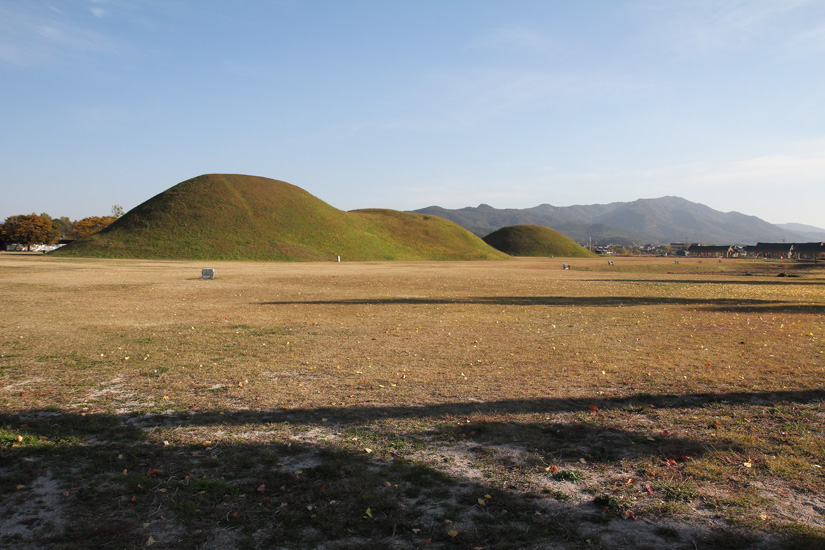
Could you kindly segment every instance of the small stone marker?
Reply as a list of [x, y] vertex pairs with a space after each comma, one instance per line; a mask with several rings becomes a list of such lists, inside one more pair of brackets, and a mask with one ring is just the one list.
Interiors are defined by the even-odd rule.
[[215, 270], [212, 268], [203, 268], [202, 271], [201, 278], [204, 279], [213, 279], [215, 275]]

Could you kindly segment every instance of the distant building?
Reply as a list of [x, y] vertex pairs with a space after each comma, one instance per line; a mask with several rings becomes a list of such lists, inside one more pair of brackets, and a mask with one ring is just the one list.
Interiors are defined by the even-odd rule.
[[751, 258], [788, 259], [792, 259], [795, 245], [788, 243], [758, 243], [755, 245], [748, 245], [743, 248], [743, 253], [746, 257]]
[[692, 257], [709, 258], [731, 258], [738, 257], [738, 252], [734, 246], [730, 245], [725, 245], [721, 246], [715, 245], [691, 245], [688, 251], [688, 255]]
[[793, 257], [797, 259], [808, 260], [825, 260], [825, 242], [812, 242], [810, 243], [794, 243]]

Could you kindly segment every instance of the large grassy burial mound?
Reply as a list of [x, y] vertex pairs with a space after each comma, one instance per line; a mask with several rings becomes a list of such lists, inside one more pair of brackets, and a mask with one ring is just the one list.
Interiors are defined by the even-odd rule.
[[596, 257], [594, 254], [559, 232], [545, 226], [533, 225], [515, 225], [502, 228], [484, 237], [485, 242], [496, 249], [512, 256]]
[[334, 208], [300, 188], [282, 181], [245, 175], [208, 174], [182, 182], [137, 206], [106, 229], [55, 251], [55, 255], [89, 257], [212, 260], [257, 260], [308, 261], [331, 260], [339, 256], [344, 260], [463, 260], [502, 259], [506, 257], [463, 228], [439, 217], [386, 210], [365, 210], [346, 212]]

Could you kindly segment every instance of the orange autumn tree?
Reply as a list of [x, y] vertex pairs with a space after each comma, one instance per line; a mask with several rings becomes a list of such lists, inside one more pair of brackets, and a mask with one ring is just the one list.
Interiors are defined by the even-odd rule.
[[59, 231], [58, 227], [47, 214], [38, 215], [33, 213], [28, 215], [21, 215], [11, 216], [6, 219], [2, 228], [2, 235], [4, 240], [9, 243], [15, 243], [27, 246], [29, 249], [32, 245], [43, 244], [53, 244], [57, 242]]
[[92, 216], [73, 222], [73, 236], [77, 239], [85, 237], [101, 230], [108, 226], [118, 219], [114, 216]]

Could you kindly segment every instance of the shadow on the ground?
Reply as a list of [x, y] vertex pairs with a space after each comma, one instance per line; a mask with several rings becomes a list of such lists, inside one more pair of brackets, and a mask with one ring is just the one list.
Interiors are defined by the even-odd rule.
[[[340, 548], [526, 548], [713, 547], [737, 534], [737, 548], [822, 547], [825, 539], [813, 532], [780, 538], [763, 533], [749, 536], [729, 526], [713, 527], [651, 519], [636, 522], [617, 519], [622, 509], [594, 505], [594, 500], [566, 502], [563, 482], [554, 482], [545, 468], [545, 458], [575, 466], [583, 456], [591, 468], [610, 468], [627, 459], [691, 460], [707, 452], [737, 448], [733, 443], [719, 438], [665, 437], [642, 426], [622, 430], [597, 421], [513, 421], [514, 415], [620, 409], [631, 411], [745, 403], [765, 406], [822, 403], [825, 391], [768, 392], [677, 395], [638, 395], [626, 398], [541, 399], [400, 406], [251, 411], [217, 411], [137, 415], [87, 414], [42, 410], [0, 415], [0, 490], [6, 497], [2, 509], [0, 542], [5, 547], [92, 547], [219, 548], [223, 547]], [[552, 490], [535, 493], [535, 476], [543, 476]], [[453, 464], [455, 460], [471, 462], [473, 476]], [[485, 482], [484, 471], [497, 472]], [[624, 542], [616, 545], [616, 532]]]
[[[769, 280], [763, 279], [748, 279], [732, 280], [728, 277], [742, 277], [744, 274], [729, 274], [725, 273], [726, 279], [663, 279], [659, 278], [643, 279], [611, 279], [611, 282], [618, 283], [631, 283], [652, 284], [650, 283], [705, 285], [714, 285], [733, 286], [738, 285], [761, 286], [821, 286], [825, 285], [825, 281], [820, 281], [802, 280], [791, 277], [775, 277]], [[582, 282], [589, 282], [604, 283], [604, 279], [587, 279]]]
[[601, 307], [650, 306], [681, 306], [731, 312], [762, 312], [820, 314], [825, 313], [825, 305], [802, 304], [777, 300], [752, 299], [714, 298], [611, 296], [491, 296], [489, 297], [456, 297], [446, 298], [412, 297], [367, 298], [328, 300], [290, 300], [270, 301], [254, 304], [262, 306], [317, 305], [451, 305], [461, 304], [505, 306]]

